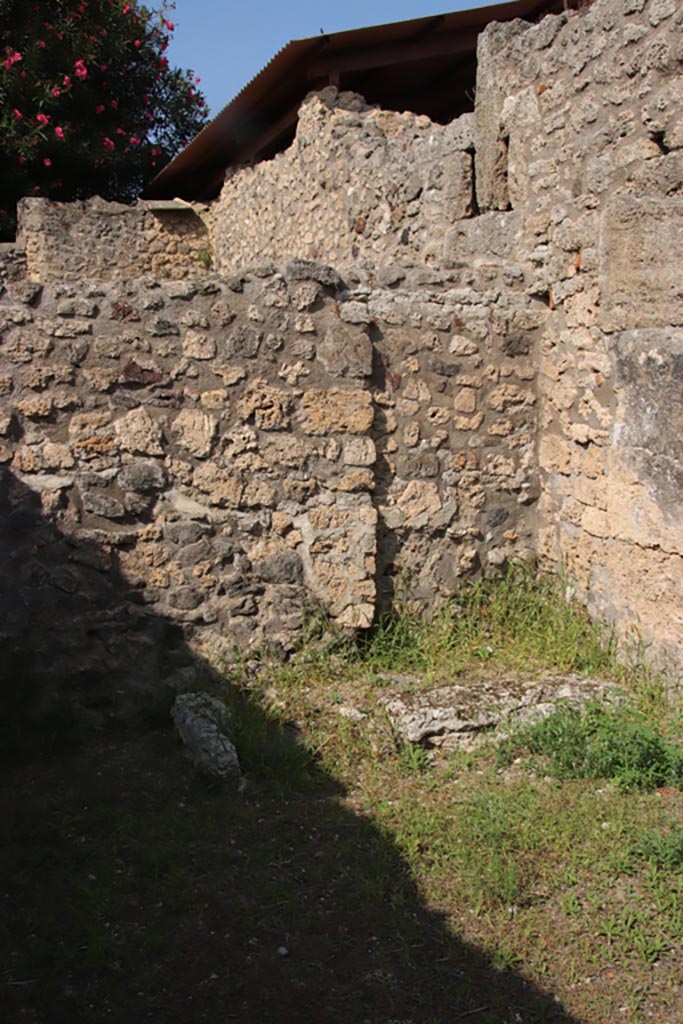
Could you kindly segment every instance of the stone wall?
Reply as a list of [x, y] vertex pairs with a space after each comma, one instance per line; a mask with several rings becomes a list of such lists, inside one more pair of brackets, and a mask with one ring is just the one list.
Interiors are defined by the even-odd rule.
[[195, 276], [202, 267], [211, 267], [213, 261], [205, 208], [199, 204], [195, 206], [179, 201], [140, 202], [131, 207], [97, 198], [88, 201], [63, 203], [32, 198], [22, 199], [18, 205], [18, 237], [24, 248], [28, 275], [34, 281], [60, 280], [65, 281], [137, 277], [146, 274], [162, 278], [178, 279]]
[[[490, 26], [480, 37], [475, 112], [442, 127], [424, 117], [369, 109], [359, 97], [328, 90], [306, 99], [293, 147], [272, 161], [230, 174], [214, 209], [171, 215], [189, 228], [184, 242], [149, 210], [27, 202], [21, 215], [29, 278], [22, 279], [22, 255], [2, 254], [8, 288], [0, 301], [1, 456], [16, 495], [35, 494], [68, 543], [96, 543], [141, 604], [206, 644], [290, 644], [306, 607], [317, 604], [342, 625], [365, 626], [390, 600], [399, 581], [426, 606], [451, 593], [461, 575], [537, 554], [546, 565], [565, 566], [594, 610], [675, 666], [683, 664], [683, 468], [680, 451], [683, 362], [683, 10], [672, 0], [596, 0], [579, 12]], [[219, 275], [203, 272], [209, 232]]]
[[301, 106], [295, 140], [289, 149], [272, 160], [230, 173], [212, 213], [211, 228], [217, 268], [224, 273], [265, 260], [288, 258], [320, 259], [344, 269], [356, 261], [431, 263], [441, 255], [443, 229], [474, 212], [473, 160], [473, 114], [466, 114], [444, 127], [411, 112], [397, 113], [367, 106], [362, 97], [330, 88], [309, 96]]
[[[358, 277], [350, 284], [322, 264], [292, 263], [226, 279], [212, 275], [185, 281], [54, 282], [8, 281], [0, 303], [0, 450], [7, 515], [21, 522], [26, 507], [58, 531], [32, 548], [28, 540], [8, 542], [11, 586], [4, 599], [5, 641], [16, 659], [21, 648], [66, 679], [73, 673], [74, 645], [61, 643], [70, 628], [44, 610], [81, 591], [83, 563], [91, 574], [114, 574], [125, 586], [119, 597], [109, 593], [106, 631], [98, 603], [78, 607], [78, 636], [107, 638], [88, 641], [88, 664], [104, 658], [116, 665], [127, 650], [136, 661], [146, 608], [156, 622], [177, 623], [194, 643], [227, 653], [265, 643], [288, 649], [307, 611], [318, 606], [338, 624], [367, 628], [380, 601], [388, 602], [398, 575], [426, 605], [451, 593], [458, 576], [532, 550], [534, 504], [538, 494], [534, 461], [535, 375], [527, 347], [507, 345], [502, 283], [490, 268], [487, 289], [464, 284], [457, 275], [404, 275], [399, 292]], [[19, 611], [17, 629], [7, 627]]]
[[683, 78], [683, 8], [672, 0], [599, 0], [576, 15], [550, 17], [532, 28], [521, 22], [489, 27], [480, 40], [475, 133], [478, 201], [481, 209], [509, 207], [522, 219], [519, 243], [538, 268], [531, 290], [550, 304], [539, 353], [539, 467], [542, 493], [538, 541], [539, 553], [552, 564], [563, 563], [589, 598], [592, 608], [615, 621], [621, 634], [653, 643], [655, 651], [679, 667], [683, 659], [683, 461], [681, 454], [683, 345], [683, 220]]

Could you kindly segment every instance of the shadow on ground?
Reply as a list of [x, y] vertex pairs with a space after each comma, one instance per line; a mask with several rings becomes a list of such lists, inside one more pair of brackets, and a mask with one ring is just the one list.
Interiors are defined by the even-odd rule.
[[[115, 725], [118, 699], [126, 705], [122, 635], [132, 678], [152, 671], [152, 650], [160, 676], [169, 666], [158, 644], [171, 637], [174, 663], [207, 671], [177, 639], [177, 631], [141, 604], [95, 543], [81, 548], [40, 515], [35, 496], [6, 472], [0, 491], [0, 608], [4, 617], [2, 713], [7, 740], [0, 811], [7, 840], [2, 851], [1, 960], [0, 999], [4, 1021], [43, 1024], [155, 1021], [161, 1024], [227, 1021], [306, 1024], [451, 1024], [460, 1020], [480, 1024], [578, 1024], [557, 1003], [512, 972], [496, 972], [485, 956], [448, 932], [438, 914], [425, 906], [395, 845], [370, 822], [345, 807], [343, 787], [249, 696], [232, 693], [249, 733], [244, 764], [250, 783], [243, 797], [206, 785], [193, 776], [156, 698], [152, 716], [134, 715]], [[62, 690], [55, 692], [49, 661], [50, 650]], [[107, 699], [107, 679], [117, 682]]]

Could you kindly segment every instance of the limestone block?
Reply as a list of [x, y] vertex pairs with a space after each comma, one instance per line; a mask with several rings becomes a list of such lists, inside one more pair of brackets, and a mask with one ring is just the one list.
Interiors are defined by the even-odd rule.
[[514, 91], [514, 80], [505, 50], [516, 34], [526, 28], [521, 22], [512, 22], [505, 25], [495, 23], [479, 35], [477, 49], [477, 86], [475, 102], [475, 121], [474, 128], [476, 159], [476, 192], [478, 208], [482, 211], [507, 209], [509, 204], [507, 172], [507, 141], [503, 136], [501, 117], [505, 97]]
[[100, 392], [106, 392], [110, 390], [119, 379], [119, 370], [96, 367], [95, 368], [83, 370], [83, 375], [89, 386], [93, 391]]
[[194, 471], [192, 481], [195, 487], [207, 494], [211, 505], [223, 508], [237, 508], [241, 502], [244, 486], [240, 477], [221, 469], [211, 462], [207, 462], [198, 466]]
[[120, 446], [123, 450], [142, 455], [163, 455], [162, 432], [160, 427], [150, 416], [145, 409], [141, 407], [131, 411], [114, 423], [114, 429]]
[[216, 365], [214, 368], [216, 373], [221, 376], [226, 386], [232, 386], [244, 380], [247, 374], [244, 366], [234, 365]]
[[207, 409], [219, 411], [225, 409], [228, 403], [228, 392], [224, 389], [215, 389], [202, 392], [200, 396], [200, 402], [203, 407]]
[[306, 585], [335, 619], [344, 624], [355, 622], [363, 628], [371, 623], [374, 612], [375, 588], [374, 578], [375, 566], [377, 511], [371, 504], [368, 495], [337, 494], [334, 504], [319, 504], [293, 520], [301, 539], [297, 549], [303, 565]]
[[651, 490], [665, 517], [680, 521], [681, 496], [683, 483], [683, 454], [681, 450], [681, 437], [683, 433], [683, 329], [648, 329], [617, 334], [613, 340], [613, 357], [616, 363], [616, 382], [617, 407], [615, 411], [613, 432], [615, 448], [619, 453], [618, 462], [626, 462], [634, 476]]
[[612, 457], [610, 471], [602, 488], [603, 495], [606, 502], [609, 519], [609, 536], [638, 546], [644, 550], [657, 548], [683, 555], [683, 515], [679, 503], [671, 504], [655, 500], [658, 495], [653, 492], [646, 475], [641, 481], [636, 474], [643, 469], [636, 460], [630, 460], [625, 464], [620, 464]]
[[454, 398], [453, 405], [456, 412], [463, 413], [471, 413], [475, 412], [477, 404], [477, 397], [476, 390], [472, 388], [461, 388]]
[[353, 492], [358, 491], [368, 491], [372, 489], [374, 482], [374, 477], [371, 471], [366, 469], [359, 469], [353, 472], [345, 474], [339, 477], [333, 478], [327, 481], [327, 487], [333, 491]]
[[647, 653], [659, 658], [665, 667], [675, 672], [683, 669], [683, 605], [680, 596], [683, 591], [683, 556], [616, 541], [607, 545], [599, 581], [599, 591], [594, 596], [593, 603], [599, 613], [607, 611], [617, 625], [618, 633], [629, 640], [648, 643], [655, 641]]
[[374, 465], [377, 457], [376, 449], [374, 441], [370, 438], [364, 437], [349, 437], [344, 441], [342, 460], [345, 465], [364, 467]]
[[312, 434], [326, 434], [330, 432], [347, 432], [357, 434], [365, 433], [372, 425], [374, 413], [370, 394], [364, 391], [332, 389], [312, 389], [305, 392], [301, 400], [303, 428]]
[[474, 341], [460, 334], [455, 334], [451, 339], [449, 345], [449, 353], [463, 356], [469, 356], [477, 354], [479, 347]]
[[404, 517], [405, 525], [415, 529], [419, 529], [429, 524], [432, 517], [441, 509], [442, 505], [437, 484], [413, 479], [405, 488], [397, 500], [397, 505]]
[[572, 471], [572, 459], [571, 446], [566, 439], [555, 434], [545, 432], [540, 436], [538, 454], [540, 467], [549, 472], [555, 472], [567, 475]]
[[339, 307], [339, 314], [342, 321], [353, 324], [369, 324], [371, 321], [371, 316], [367, 304], [363, 302], [355, 301], [348, 301], [343, 303]]
[[53, 408], [53, 401], [51, 397], [46, 394], [41, 396], [33, 396], [22, 400], [16, 403], [16, 410], [28, 419], [44, 419], [50, 416]]
[[181, 411], [172, 424], [171, 431], [179, 445], [198, 457], [206, 457], [210, 453], [215, 435], [217, 426], [215, 418], [197, 409], [187, 408]]
[[199, 360], [205, 360], [212, 359], [216, 354], [216, 342], [212, 336], [195, 330], [190, 330], [186, 334], [183, 340], [183, 355], [189, 358], [193, 358]]
[[[390, 696], [382, 700], [394, 730], [408, 743], [470, 749], [482, 742], [493, 733], [504, 735], [526, 724], [541, 720], [567, 704], [578, 706], [594, 700], [619, 702], [617, 685], [575, 675], [539, 678], [510, 679], [481, 683], [474, 688], [470, 685], [455, 685], [439, 688], [426, 693], [419, 687], [416, 696]], [[393, 677], [387, 677], [386, 682], [391, 683]]]
[[267, 482], [263, 480], [251, 479], [246, 482], [242, 495], [242, 503], [249, 508], [261, 507], [268, 508], [272, 506], [274, 499], [274, 492]]
[[[372, 345], [368, 336], [362, 328], [352, 326], [352, 323], [360, 323], [364, 321], [353, 321], [348, 324], [341, 322], [327, 330], [317, 352], [317, 357], [331, 376], [361, 378], [369, 376], [372, 371]], [[342, 310], [352, 303], [342, 305]]]
[[683, 199], [676, 196], [661, 198], [653, 196], [637, 197], [622, 192], [609, 200], [602, 217], [600, 241], [600, 285], [602, 299], [600, 321], [604, 330], [611, 331], [642, 327], [683, 325]]
[[268, 385], [265, 380], [259, 378], [253, 381], [238, 404], [238, 410], [243, 419], [247, 421], [253, 421], [256, 427], [263, 430], [287, 430], [290, 424], [291, 398], [289, 392]]
[[322, 291], [321, 287], [316, 282], [308, 281], [297, 286], [293, 291], [293, 301], [295, 308], [300, 312], [314, 308], [318, 304]]

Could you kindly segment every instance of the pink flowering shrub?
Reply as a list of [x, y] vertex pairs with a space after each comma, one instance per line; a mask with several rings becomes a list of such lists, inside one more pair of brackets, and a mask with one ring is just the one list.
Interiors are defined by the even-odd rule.
[[171, 67], [165, 54], [174, 25], [168, 18], [168, 5], [158, 12], [132, 0], [3, 0], [0, 32], [0, 241], [14, 236], [15, 204], [22, 195], [40, 195], [63, 201], [98, 194], [110, 199], [129, 201], [207, 122], [207, 108], [192, 72]]

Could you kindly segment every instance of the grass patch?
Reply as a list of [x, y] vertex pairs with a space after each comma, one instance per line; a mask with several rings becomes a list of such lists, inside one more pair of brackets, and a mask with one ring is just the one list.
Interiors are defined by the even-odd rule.
[[[9, 1019], [103, 1021], [132, 1019], [314, 1024], [404, 1021], [439, 1024], [462, 1020], [476, 1024], [666, 1024], [683, 1019], [683, 808], [681, 759], [664, 687], [640, 658], [620, 669], [610, 631], [591, 624], [582, 608], [568, 599], [566, 583], [515, 565], [501, 578], [463, 585], [454, 602], [426, 622], [408, 601], [358, 642], [311, 624], [309, 640], [287, 664], [265, 658], [245, 664], [220, 684], [236, 722], [235, 739], [250, 786], [240, 799], [196, 780], [169, 732], [113, 739], [37, 764], [9, 764], [0, 809], [10, 839], [0, 852], [0, 871], [9, 881], [2, 896], [4, 994]], [[473, 686], [501, 675], [571, 672], [616, 677], [632, 696], [622, 707], [591, 706], [583, 716], [565, 709], [509, 742], [502, 762], [493, 746], [453, 753], [397, 743], [380, 703], [396, 673], [412, 673], [417, 687], [457, 677]]]
[[399, 598], [392, 613], [383, 617], [353, 645], [346, 648], [345, 657], [378, 671], [419, 672], [432, 676], [451, 673], [489, 664], [500, 665], [512, 670], [532, 670], [551, 666], [556, 671], [589, 674], [608, 674], [617, 668], [616, 644], [611, 630], [592, 621], [583, 606], [573, 597], [567, 583], [561, 576], [536, 573], [528, 564], [514, 563], [503, 573], [492, 578], [465, 581], [451, 602], [427, 617], [414, 601]]
[[546, 718], [522, 730], [501, 745], [499, 758], [502, 764], [509, 764], [514, 756], [525, 752], [543, 757], [545, 769], [558, 779], [602, 779], [616, 783], [623, 791], [650, 790], [664, 786], [680, 787], [683, 782], [683, 749], [665, 738], [638, 710], [629, 705], [611, 706], [591, 702], [583, 708], [564, 706]]

